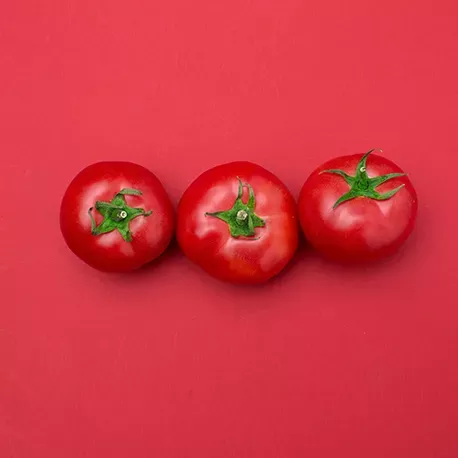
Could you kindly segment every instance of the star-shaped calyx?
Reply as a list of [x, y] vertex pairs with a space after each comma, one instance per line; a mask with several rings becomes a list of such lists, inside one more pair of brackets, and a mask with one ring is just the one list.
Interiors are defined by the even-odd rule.
[[[255, 228], [265, 226], [265, 221], [255, 214], [255, 195], [252, 186], [246, 183], [244, 183], [237, 177], [239, 184], [237, 197], [232, 208], [228, 210], [209, 213], [208, 211], [205, 215], [215, 217], [227, 223], [232, 237], [237, 238], [241, 236], [246, 237], [254, 237], [255, 233]], [[249, 192], [249, 197], [246, 204], [242, 201], [243, 189], [245, 186]]]
[[96, 236], [118, 230], [121, 235], [126, 242], [132, 242], [132, 235], [129, 228], [130, 221], [139, 216], [147, 217], [151, 215], [152, 211], [145, 212], [143, 208], [135, 208], [128, 206], [124, 196], [129, 195], [141, 196], [143, 192], [133, 189], [124, 188], [116, 194], [111, 202], [96, 201], [95, 208], [104, 218], [102, 222], [97, 226], [92, 213], [93, 207], [89, 208], [88, 213], [91, 219], [91, 231], [92, 235]]
[[350, 187], [350, 190], [338, 199], [333, 206], [334, 210], [341, 204], [349, 200], [359, 197], [364, 197], [380, 201], [387, 200], [396, 194], [404, 185], [403, 184], [390, 191], [383, 193], [377, 192], [376, 188], [389, 180], [407, 175], [404, 173], [391, 173], [377, 177], [369, 178], [366, 169], [366, 165], [368, 157], [374, 150], [373, 148], [362, 157], [357, 166], [355, 176], [351, 176], [342, 170], [336, 169], [325, 170], [319, 173], [329, 173], [339, 175], [347, 182]]

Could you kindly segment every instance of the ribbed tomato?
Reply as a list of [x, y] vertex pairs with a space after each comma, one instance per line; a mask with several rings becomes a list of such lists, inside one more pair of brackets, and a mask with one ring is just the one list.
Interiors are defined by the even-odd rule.
[[276, 275], [286, 266], [293, 256], [298, 244], [298, 226], [295, 201], [286, 187], [275, 175], [258, 165], [248, 162], [241, 161], [220, 165], [204, 172], [190, 185], [183, 195], [178, 206], [177, 239], [180, 246], [187, 257], [214, 277], [234, 283], [260, 283], [266, 281]]

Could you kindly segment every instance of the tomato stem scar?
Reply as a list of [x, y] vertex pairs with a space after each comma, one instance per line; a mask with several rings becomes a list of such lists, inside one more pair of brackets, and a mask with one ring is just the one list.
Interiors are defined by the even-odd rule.
[[239, 210], [237, 213], [237, 220], [241, 221], [245, 221], [247, 219], [248, 215], [248, 213], [244, 210]]

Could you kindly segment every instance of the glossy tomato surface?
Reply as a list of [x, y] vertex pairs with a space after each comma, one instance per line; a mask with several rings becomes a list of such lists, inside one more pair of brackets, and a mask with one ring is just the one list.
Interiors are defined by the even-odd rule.
[[295, 253], [298, 242], [298, 226], [295, 201], [285, 185], [272, 173], [253, 163], [240, 161], [220, 165], [204, 172], [187, 188], [180, 201], [178, 208], [177, 237], [180, 247], [189, 259], [217, 278], [235, 283], [258, 283], [266, 281], [280, 272], [288, 263]]
[[403, 244], [413, 230], [417, 212], [417, 196], [411, 181], [401, 168], [385, 157], [371, 152], [338, 157], [321, 165], [308, 177], [301, 190], [298, 203], [300, 223], [306, 237], [313, 247], [321, 253], [331, 258], [342, 261], [365, 261], [383, 258], [392, 254]]
[[75, 177], [68, 187], [62, 200], [60, 216], [61, 231], [68, 246], [76, 255], [89, 265], [101, 271], [114, 272], [122, 272], [134, 270], [153, 260], [163, 253], [172, 238], [174, 226], [174, 211], [169, 198], [162, 184], [154, 174], [142, 166], [128, 162], [99, 162], [86, 167]]

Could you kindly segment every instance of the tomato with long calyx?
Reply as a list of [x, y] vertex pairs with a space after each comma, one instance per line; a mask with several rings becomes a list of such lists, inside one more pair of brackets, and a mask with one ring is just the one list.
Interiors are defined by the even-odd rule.
[[384, 258], [396, 252], [409, 236], [414, 228], [418, 204], [416, 192], [408, 176], [395, 164], [381, 155], [373, 154], [373, 149], [363, 155], [359, 154], [337, 157], [319, 166], [308, 178], [301, 189], [298, 204], [300, 223], [306, 238], [315, 249], [326, 256], [341, 261], [359, 262]]

